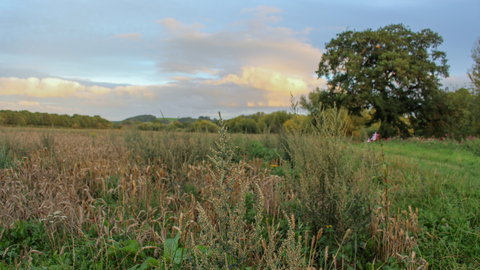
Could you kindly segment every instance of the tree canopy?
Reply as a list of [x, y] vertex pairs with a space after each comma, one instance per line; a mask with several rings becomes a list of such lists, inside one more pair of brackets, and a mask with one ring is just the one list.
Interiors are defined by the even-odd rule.
[[379, 132], [382, 136], [392, 136], [398, 134], [408, 135], [412, 126], [422, 126], [426, 120], [417, 117], [434, 101], [432, 99], [441, 85], [439, 82], [442, 77], [448, 77], [448, 67], [445, 53], [436, 49], [443, 41], [442, 37], [428, 28], [416, 33], [401, 24], [392, 24], [374, 31], [370, 29], [361, 32], [353, 31], [346, 31], [339, 34], [326, 45], [326, 50], [321, 59], [317, 73], [318, 77], [325, 77], [327, 81], [327, 90], [317, 97], [324, 106], [331, 107], [335, 103], [348, 109], [351, 114], [358, 115], [365, 109], [371, 109], [372, 117], [368, 125], [381, 121]]
[[472, 57], [474, 61], [474, 63], [468, 73], [469, 77], [472, 82], [474, 87], [475, 87], [476, 91], [480, 91], [480, 37], [479, 37], [472, 50]]
[[113, 123], [97, 115], [92, 117], [90, 116], [74, 114], [73, 116], [44, 113], [37, 112], [33, 113], [25, 110], [20, 111], [0, 110], [0, 125], [23, 126], [29, 125], [30, 126], [47, 126], [79, 128], [113, 128]]

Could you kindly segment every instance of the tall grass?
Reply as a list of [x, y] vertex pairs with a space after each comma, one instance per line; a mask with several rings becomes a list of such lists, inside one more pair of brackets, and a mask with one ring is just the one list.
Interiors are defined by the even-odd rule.
[[371, 186], [365, 179], [368, 172], [363, 171], [366, 167], [354, 169], [363, 155], [350, 146], [345, 137], [346, 125], [346, 112], [342, 110], [333, 109], [319, 112], [315, 117], [316, 122], [321, 124], [313, 127], [314, 132], [311, 136], [300, 131], [295, 131], [287, 138], [290, 156], [292, 156], [294, 168], [298, 171], [299, 179], [291, 179], [295, 184], [301, 203], [299, 207], [305, 221], [311, 223], [315, 232], [327, 226], [334, 228], [335, 232], [342, 236], [349, 229], [359, 230], [364, 229], [366, 224], [370, 224], [371, 212], [369, 208], [369, 193]]
[[[479, 240], [478, 227], [478, 185], [471, 162], [477, 162], [477, 157], [469, 149], [454, 148], [450, 156], [438, 159], [434, 152], [445, 154], [452, 149], [420, 145], [410, 145], [397, 141], [364, 145], [352, 143], [343, 136], [345, 112], [330, 109], [316, 116], [319, 125], [311, 135], [297, 131], [291, 134], [230, 135], [222, 125], [219, 134], [193, 134], [129, 130], [125, 131], [90, 131], [21, 129], [17, 128], [1, 129], [0, 153], [6, 161], [0, 171], [0, 268], [13, 269], [60, 268], [101, 269], [382, 269], [478, 269]], [[455, 155], [454, 162], [448, 162]]]

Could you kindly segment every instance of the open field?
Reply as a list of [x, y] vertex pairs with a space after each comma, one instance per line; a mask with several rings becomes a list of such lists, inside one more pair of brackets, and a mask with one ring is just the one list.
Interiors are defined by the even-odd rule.
[[341, 129], [320, 129], [316, 135], [265, 135], [221, 134], [95, 130], [2, 128], [0, 135], [0, 269], [296, 269], [414, 269], [480, 269], [480, 168], [480, 143], [478, 139], [460, 143], [450, 140], [443, 141], [393, 140], [383, 143], [351, 143], [341, 136]]

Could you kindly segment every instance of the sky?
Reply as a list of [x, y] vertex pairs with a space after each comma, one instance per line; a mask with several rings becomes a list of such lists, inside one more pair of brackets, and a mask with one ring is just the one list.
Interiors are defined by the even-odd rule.
[[415, 31], [429, 28], [442, 36], [445, 42], [438, 48], [447, 54], [450, 77], [442, 80], [443, 86], [455, 89], [470, 85], [467, 73], [472, 64], [471, 49], [480, 36], [480, 0], [350, 0], [245, 1], [93, 0], [1, 0], [0, 5], [0, 110], [24, 110], [64, 114], [99, 115], [109, 120], [116, 121], [142, 114], [170, 117], [194, 117], [203, 116], [218, 117], [218, 111], [225, 118], [262, 111], [267, 113], [290, 108], [290, 93], [297, 99], [318, 87], [322, 88], [326, 81], [315, 74], [326, 43], [345, 30], [377, 29], [386, 25], [401, 23]]

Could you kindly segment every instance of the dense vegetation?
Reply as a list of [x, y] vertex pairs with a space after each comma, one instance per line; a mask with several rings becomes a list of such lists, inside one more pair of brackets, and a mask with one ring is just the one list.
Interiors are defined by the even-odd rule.
[[21, 111], [0, 110], [0, 125], [23, 126], [49, 126], [75, 128], [98, 128], [102, 129], [107, 128], [112, 128], [113, 124], [109, 121], [97, 115], [92, 117], [83, 115], [74, 114], [73, 116], [44, 113], [37, 112], [33, 113], [25, 110]]
[[[384, 26], [375, 31], [368, 29], [364, 31], [347, 31], [343, 32], [326, 44], [326, 51], [323, 55], [316, 72], [318, 76], [327, 78], [327, 91], [316, 91], [311, 99], [315, 104], [320, 102], [327, 107], [337, 106], [346, 108], [352, 115], [361, 116], [364, 109], [369, 111], [370, 118], [366, 123], [368, 127], [379, 122], [379, 133], [385, 137], [400, 135], [407, 137], [414, 135], [419, 136], [440, 136], [445, 133], [445, 129], [456, 129], [458, 121], [463, 125], [475, 124], [468, 132], [478, 132], [479, 125], [472, 113], [479, 110], [479, 99], [478, 94], [462, 91], [458, 95], [467, 100], [463, 101], [457, 99], [452, 102], [448, 91], [441, 89], [440, 79], [448, 76], [448, 68], [446, 54], [437, 48], [443, 43], [442, 37], [428, 28], [415, 33], [401, 24]], [[478, 62], [470, 74], [473, 83], [478, 73]], [[474, 60], [478, 52], [478, 48], [473, 54]], [[316, 106], [309, 106], [311, 111]]]
[[151, 122], [157, 119], [157, 117], [153, 115], [138, 115], [140, 116], [131, 117], [126, 119], [120, 122], [124, 122], [124, 123], [128, 121], [129, 122], [134, 123], [138, 121], [143, 122]]
[[75, 268], [84, 269], [185, 269], [306, 269], [311, 266], [320, 269], [426, 269], [476, 269], [480, 260], [479, 173], [475, 166], [480, 162], [480, 140], [470, 136], [458, 141], [451, 137], [442, 139], [396, 138], [370, 143], [353, 143], [345, 138], [346, 110], [329, 110], [317, 115], [316, 120], [324, 125], [306, 134], [298, 130], [290, 134], [234, 135], [230, 138], [221, 124], [219, 135], [205, 133], [151, 132], [132, 129], [104, 131], [2, 128], [0, 150], [0, 218], [0, 268], [9, 269]]

